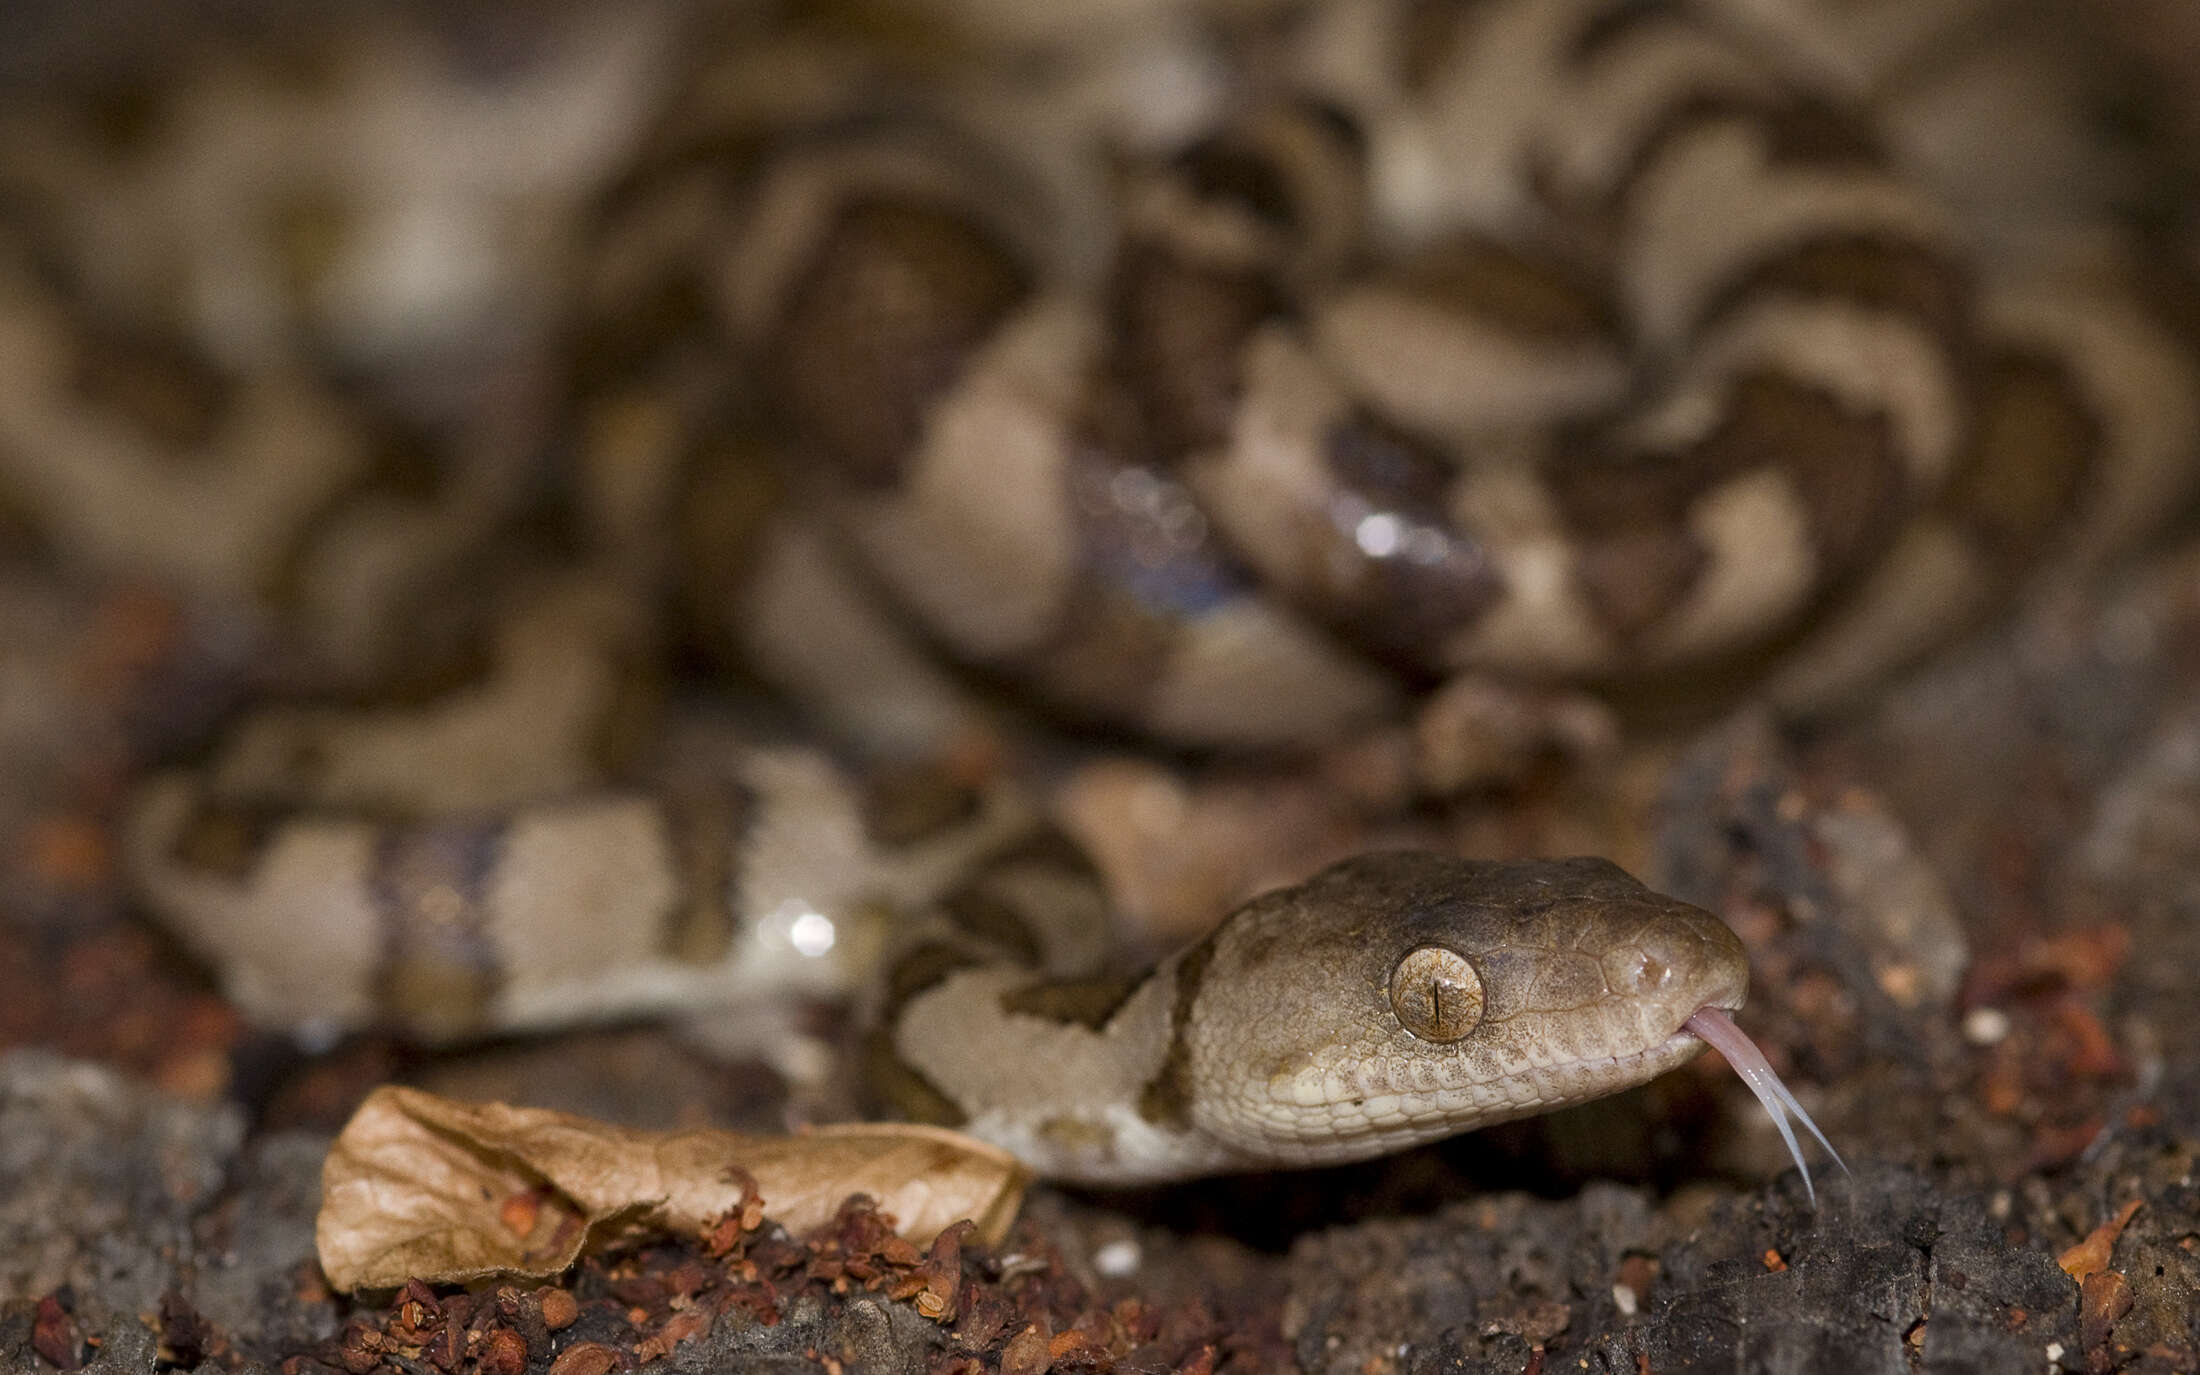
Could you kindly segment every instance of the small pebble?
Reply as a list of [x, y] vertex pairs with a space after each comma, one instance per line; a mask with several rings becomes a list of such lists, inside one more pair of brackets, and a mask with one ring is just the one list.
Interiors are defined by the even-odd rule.
[[1109, 1278], [1122, 1278], [1135, 1273], [1142, 1263], [1142, 1252], [1138, 1242], [1128, 1239], [1122, 1239], [1104, 1244], [1093, 1255], [1094, 1268], [1102, 1275]]
[[546, 1326], [553, 1331], [562, 1330], [577, 1319], [579, 1311], [578, 1302], [570, 1292], [556, 1287], [543, 1291], [540, 1300], [540, 1312]]
[[570, 1347], [550, 1364], [548, 1375], [606, 1375], [620, 1363], [619, 1353], [612, 1347], [600, 1343], [589, 1342]]
[[1973, 1009], [1962, 1021], [1962, 1032], [1966, 1040], [1977, 1046], [1992, 1046], [2004, 1040], [2011, 1032], [2011, 1022], [2006, 1013], [1990, 1006]]
[[519, 1333], [508, 1328], [497, 1328], [488, 1332], [484, 1338], [482, 1349], [476, 1357], [477, 1368], [482, 1375], [524, 1375], [528, 1364], [528, 1354], [525, 1340]]

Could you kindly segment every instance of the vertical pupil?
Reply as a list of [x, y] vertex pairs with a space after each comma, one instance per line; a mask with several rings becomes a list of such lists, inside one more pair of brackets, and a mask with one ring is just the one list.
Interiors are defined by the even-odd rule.
[[1481, 983], [1464, 958], [1448, 950], [1426, 947], [1413, 951], [1394, 968], [1388, 992], [1393, 1014], [1404, 1028], [1419, 1037], [1438, 1042], [1450, 1042], [1467, 1034], [1481, 1019], [1484, 997]]

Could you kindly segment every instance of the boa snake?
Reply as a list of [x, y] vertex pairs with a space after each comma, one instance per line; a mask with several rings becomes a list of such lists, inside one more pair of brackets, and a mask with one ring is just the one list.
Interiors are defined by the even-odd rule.
[[[1593, 861], [1492, 865], [1372, 855], [1240, 908], [1211, 937], [1138, 979], [1071, 977], [1090, 952], [1049, 950], [1020, 914], [1093, 911], [1085, 876], [994, 794], [878, 809], [811, 751], [750, 749], [725, 769], [661, 767], [600, 784], [662, 635], [629, 596], [668, 577], [653, 530], [745, 508], [717, 435], [739, 420], [790, 454], [791, 513], [753, 524], [737, 557], [698, 555], [717, 617], [759, 671], [876, 752], [936, 744], [971, 681], [937, 668], [934, 652], [1078, 719], [1196, 749], [1298, 749], [1410, 714], [1423, 741], [1489, 732], [1486, 692], [1628, 692], [1745, 683], [1790, 706], [1836, 700], [1946, 636], [2055, 542], [2082, 561], [2127, 544], [2187, 488], [2199, 422], [2188, 354], [2107, 271], [2030, 278], [1982, 266], [1964, 224], [1887, 156], [1863, 114], [1690, 6], [1492, 0], [1455, 6], [1332, 5], [1255, 35], [1214, 119], [1106, 176], [1064, 165], [1063, 138], [971, 133], [966, 105], [846, 71], [782, 101], [702, 80], [603, 198], [561, 373], [582, 575], [519, 576], [485, 675], [421, 704], [263, 709], [199, 766], [149, 781], [126, 838], [138, 886], [261, 1020], [336, 1029], [393, 1020], [431, 1038], [723, 1004], [805, 985], [842, 992], [881, 957], [883, 913], [926, 911], [876, 988], [881, 1085], [902, 1110], [965, 1122], [1064, 1176], [1118, 1182], [1362, 1155], [1635, 1084], [1700, 1049], [1690, 1017], [1740, 1005], [1743, 960], [1730, 932]], [[0, 456], [6, 508], [51, 543], [241, 602], [276, 605], [321, 683], [368, 684], [443, 628], [404, 600], [472, 569], [531, 511], [535, 454], [559, 447], [522, 424], [444, 434], [427, 498], [389, 481], [399, 426], [292, 358], [179, 357], [108, 331], [25, 235], [0, 280]], [[1455, 786], [1473, 769], [1435, 761], [1423, 781]]]

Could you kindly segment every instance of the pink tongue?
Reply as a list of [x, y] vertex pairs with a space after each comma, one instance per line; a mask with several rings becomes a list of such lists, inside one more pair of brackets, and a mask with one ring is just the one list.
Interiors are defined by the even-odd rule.
[[1816, 1207], [1815, 1188], [1787, 1115], [1792, 1112], [1847, 1175], [1848, 1167], [1789, 1090], [1779, 1079], [1761, 1052], [1724, 1011], [1708, 1005], [1698, 1009], [1682, 1026], [1718, 1051], [1764, 1105], [1801, 1172], [1811, 1204]]

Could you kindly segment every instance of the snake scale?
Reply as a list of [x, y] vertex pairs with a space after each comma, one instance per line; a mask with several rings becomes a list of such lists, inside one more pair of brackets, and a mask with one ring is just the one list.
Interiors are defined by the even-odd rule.
[[[859, 757], [936, 757], [1009, 692], [1060, 720], [1191, 752], [1299, 753], [1393, 725], [1502, 760], [1564, 729], [1550, 702], [1752, 693], [1801, 711], [1848, 698], [1947, 637], [2038, 567], [2083, 568], [2132, 543], [2188, 492], [2199, 425], [2192, 358], [2137, 285], [2137, 256], [2096, 225], [2050, 253], [1966, 215], [1882, 129], [1868, 64], [1816, 45], [1812, 4], [1333, 0], [1305, 6], [1133, 6], [1016, 82], [743, 13], [705, 46], [659, 8], [634, 38], [590, 16], [517, 76], [481, 77], [522, 119], [388, 40], [288, 86], [213, 65], [152, 112], [11, 111], [7, 183], [32, 207], [0, 240], [0, 507], [9, 529], [99, 568], [157, 576], [273, 644], [263, 698], [189, 765], [146, 780], [124, 836], [136, 887], [258, 1021], [325, 1034], [379, 1023], [432, 1040], [867, 989], [874, 1079], [893, 1108], [986, 1134], [1058, 1176], [1113, 1184], [1360, 1157], [1639, 1084], [1702, 1049], [1695, 1019], [1740, 1006], [1747, 960], [1726, 927], [1595, 860], [1497, 862], [1378, 852], [1245, 902], [1204, 939], [1141, 974], [1093, 973], [1105, 912], [1089, 867], [1011, 786], [905, 770], [865, 786], [807, 744], [700, 749], [652, 728], [668, 592]], [[496, 366], [446, 369], [443, 339], [343, 273], [367, 236], [336, 210], [327, 168], [367, 184], [416, 233], [460, 191], [505, 206], [513, 243], [560, 235], [558, 298], [457, 297], [446, 314], [503, 342]], [[370, 156], [413, 107], [490, 138], [533, 174]], [[654, 104], [637, 72], [698, 69], [643, 133], [573, 143], [576, 129]], [[1430, 760], [1430, 791], [1477, 781], [1473, 764]]]

